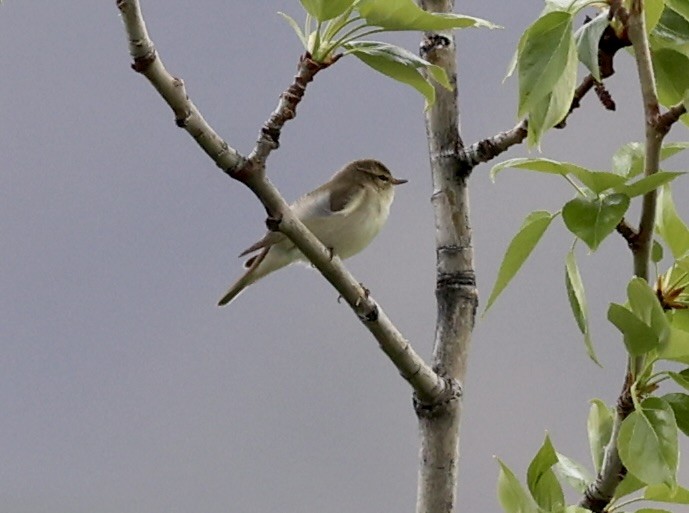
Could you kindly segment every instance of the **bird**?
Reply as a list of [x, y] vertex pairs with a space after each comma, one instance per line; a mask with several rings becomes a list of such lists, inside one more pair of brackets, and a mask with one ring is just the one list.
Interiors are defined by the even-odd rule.
[[[365, 248], [379, 232], [387, 220], [394, 197], [394, 186], [406, 183], [405, 179], [395, 178], [387, 167], [375, 159], [361, 159], [349, 163], [331, 177], [329, 181], [301, 197], [290, 206], [294, 215], [335, 255], [343, 259], [351, 257]], [[271, 273], [293, 263], [306, 260], [304, 256], [282, 232], [269, 231], [264, 237], [241, 253], [240, 257], [253, 254], [244, 264], [245, 273], [231, 286], [217, 305], [224, 306], [231, 302], [250, 285]]]

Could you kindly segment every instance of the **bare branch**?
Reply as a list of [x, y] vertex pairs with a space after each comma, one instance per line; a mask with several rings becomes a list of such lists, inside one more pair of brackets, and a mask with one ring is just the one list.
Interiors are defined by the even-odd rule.
[[129, 51], [134, 61], [132, 68], [146, 77], [172, 109], [174, 113], [177, 126], [184, 128], [196, 141], [213, 161], [223, 170], [235, 168], [242, 164], [243, 159], [239, 153], [228, 145], [208, 124], [196, 107], [189, 99], [183, 81], [173, 76], [167, 71], [158, 55], [148, 34], [138, 1], [122, 0], [117, 0], [117, 6], [120, 10], [129, 41]]
[[390, 358], [418, 396], [425, 401], [442, 400], [453, 393], [453, 386], [426, 364], [392, 323], [383, 310], [343, 265], [293, 214], [285, 200], [265, 176], [265, 161], [271, 151], [277, 147], [280, 133], [285, 123], [293, 118], [306, 86], [317, 72], [331, 64], [335, 59], [326, 64], [316, 63], [307, 55], [301, 58], [294, 82], [280, 98], [278, 106], [263, 127], [255, 148], [246, 159], [219, 137], [201, 115], [187, 94], [182, 80], [174, 77], [166, 70], [147, 33], [138, 0], [116, 0], [129, 38], [130, 52], [134, 60], [133, 68], [148, 79], [172, 109], [178, 126], [185, 128], [221, 169], [250, 188], [266, 208], [279, 230], [286, 234], [310, 261], [338, 291], [377, 340], [381, 348]]

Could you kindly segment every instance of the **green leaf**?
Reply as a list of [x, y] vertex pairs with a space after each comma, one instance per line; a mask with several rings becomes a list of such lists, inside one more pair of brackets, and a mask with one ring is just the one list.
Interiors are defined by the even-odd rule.
[[689, 73], [685, 73], [689, 66], [689, 57], [675, 50], [667, 48], [663, 48], [652, 52], [652, 56], [657, 86], [658, 98], [661, 104], [665, 106], [670, 106], [682, 102], [684, 98], [685, 93], [689, 87]]
[[585, 345], [588, 356], [597, 364], [601, 366], [596, 356], [590, 336], [588, 320], [588, 311], [583, 282], [580, 275], [573, 249], [568, 254], [565, 261], [565, 272], [566, 288], [570, 305], [576, 322], [580, 330], [584, 336]]
[[574, 44], [572, 44], [567, 59], [567, 66], [552, 90], [538, 103], [530, 110], [528, 118], [529, 128], [527, 134], [527, 142], [529, 147], [540, 146], [540, 142], [545, 132], [559, 124], [569, 112], [575, 89], [578, 63]]
[[653, 43], [652, 49], [667, 47], [682, 51], [689, 42], [689, 21], [675, 9], [670, 7], [668, 4], [662, 14], [660, 20], [651, 36]]
[[344, 13], [347, 9], [351, 7], [355, 0], [300, 0], [305, 10], [318, 21], [325, 21], [336, 17]]
[[596, 473], [601, 469], [606, 446], [609, 442], [612, 433], [613, 419], [612, 413], [605, 403], [598, 399], [592, 400], [587, 421], [587, 430], [591, 455]]
[[[612, 163], [613, 172], [617, 174], [631, 178], [643, 173], [644, 165], [644, 157], [645, 153], [643, 145], [637, 142], [632, 142], [624, 145], [617, 150], [613, 156]], [[680, 142], [678, 143], [665, 143], [661, 149], [660, 160], [662, 161], [688, 148], [689, 143]]]
[[679, 373], [670, 371], [668, 374], [678, 385], [687, 390], [689, 390], [689, 369], [686, 369]]
[[495, 178], [498, 173], [507, 168], [511, 168], [529, 170], [549, 174], [554, 174], [564, 176], [571, 175], [575, 177], [579, 180], [596, 194], [600, 193], [611, 188], [623, 186], [627, 179], [617, 174], [598, 171], [593, 171], [568, 162], [562, 162], [544, 158], [513, 158], [496, 165], [491, 169], [490, 176], [491, 180], [495, 181]]
[[637, 142], [632, 142], [624, 145], [617, 150], [613, 156], [612, 161], [612, 168], [615, 173], [631, 178], [640, 174], [643, 172], [645, 151], [643, 145]]
[[570, 172], [575, 176], [595, 194], [599, 194], [607, 190], [619, 187], [625, 183], [626, 179], [618, 174], [606, 172], [589, 170], [577, 166]]
[[498, 480], [498, 498], [501, 505], [506, 513], [538, 513], [537, 508], [528, 496], [514, 474], [502, 461], [498, 459], [500, 470]]
[[648, 283], [642, 278], [635, 277], [630, 280], [627, 288], [627, 292], [631, 308], [638, 318], [651, 327], [661, 346], [666, 343], [669, 336], [670, 325], [655, 292]]
[[676, 210], [669, 185], [666, 185], [659, 189], [656, 212], [656, 229], [667, 245], [670, 249], [674, 258], [676, 259], [680, 258], [689, 251], [689, 228], [679, 216]]
[[530, 170], [550, 174], [555, 174], [563, 176], [567, 175], [570, 171], [569, 166], [574, 166], [574, 164], [569, 164], [544, 158], [513, 158], [500, 163], [494, 166], [490, 172], [490, 179], [494, 182], [496, 177], [499, 172], [505, 169], [510, 168]]
[[665, 0], [645, 0], [644, 5], [645, 22], [647, 34], [654, 30], [660, 19], [665, 6]]
[[620, 458], [629, 471], [642, 481], [651, 484], [666, 484], [671, 487], [675, 487], [678, 456], [677, 426], [673, 412], [669, 404], [659, 397], [649, 397], [642, 402], [639, 409], [631, 413], [623, 422], [620, 429], [618, 441], [618, 450]]
[[672, 503], [681, 504], [689, 504], [689, 490], [681, 486], [677, 486], [673, 489], [663, 484], [658, 485], [653, 485], [647, 487], [644, 493], [644, 498], [651, 501]]
[[675, 416], [678, 428], [687, 436], [689, 436], [689, 395], [682, 393], [671, 393], [663, 396], [662, 397], [671, 407]]
[[556, 214], [552, 214], [546, 211], [536, 211], [529, 214], [525, 220], [517, 233], [510, 243], [503, 258], [496, 281], [494, 285], [483, 314], [485, 314], [497, 298], [513, 278], [531, 253], [539, 241]]
[[602, 241], [612, 232], [623, 217], [629, 205], [629, 197], [623, 194], [617, 193], [594, 198], [588, 198], [578, 197], [565, 204], [562, 213], [565, 224], [570, 231], [586, 243], [592, 251], [596, 250]]
[[554, 473], [551, 468], [558, 463], [558, 459], [557, 454], [548, 436], [546, 435], [544, 442], [539, 450], [531, 462], [527, 471], [527, 485], [537, 505], [546, 511], [556, 511], [560, 509], [564, 506], [564, 495], [561, 487]]
[[408, 30], [431, 31], [474, 27], [499, 28], [499, 26], [482, 19], [458, 14], [444, 13], [431, 13], [423, 10], [412, 0], [361, 0], [356, 7], [361, 15], [366, 20], [367, 24], [381, 27], [388, 31], [404, 31]]
[[636, 513], [673, 513], [668, 510], [657, 508], [641, 508], [637, 510], [636, 509]]
[[624, 335], [624, 342], [628, 352], [634, 356], [642, 355], [656, 348], [659, 342], [658, 338], [653, 329], [636, 316], [634, 313], [623, 306], [615, 303], [611, 303], [608, 310], [607, 317], [610, 322], [617, 327], [620, 332]]
[[646, 484], [641, 481], [635, 476], [628, 472], [620, 483], [615, 490], [613, 498], [611, 502], [613, 502], [619, 499], [637, 491], [646, 486]]
[[667, 342], [660, 352], [658, 356], [661, 359], [675, 361], [687, 364], [689, 364], [689, 332], [671, 325], [669, 337]]
[[663, 144], [660, 155], [660, 160], [662, 161], [675, 155], [676, 154], [689, 148], [689, 142], [672, 142]]
[[555, 471], [575, 489], [578, 493], [584, 493], [588, 486], [593, 480], [593, 478], [584, 466], [560, 453], [557, 453], [558, 461], [555, 467]]
[[689, 21], [689, 1], [685, 0], [665, 0], [666, 6], [670, 8], [680, 15], [686, 20]]
[[565, 11], [574, 14], [584, 8], [597, 3], [600, 3], [599, 0], [546, 0], [546, 6], [544, 12], [557, 11]]
[[566, 70], [571, 51], [574, 47], [572, 32], [572, 14], [565, 12], [557, 11], [548, 13], [540, 18], [525, 31], [519, 43], [520, 53], [518, 57], [519, 83], [519, 100], [518, 117], [524, 117], [551, 92]]
[[607, 12], [600, 14], [577, 30], [574, 35], [577, 47], [578, 57], [580, 61], [591, 73], [596, 80], [600, 82], [601, 80], [598, 58], [599, 43], [602, 35], [609, 23]]
[[645, 194], [663, 185], [672, 181], [679, 176], [685, 174], [684, 172], [668, 172], [660, 171], [652, 175], [647, 176], [631, 184], [627, 184], [616, 187], [614, 190], [624, 194], [631, 198]]
[[663, 258], [664, 253], [663, 246], [654, 239], [652, 246], [651, 253], [651, 260], [656, 264], [660, 262]]
[[404, 49], [387, 43], [371, 41], [355, 41], [343, 45], [349, 53], [353, 54], [366, 64], [377, 71], [394, 79], [411, 86], [424, 95], [429, 106], [435, 102], [435, 88], [419, 70], [426, 69], [433, 79], [450, 90], [451, 86], [444, 70], [438, 66], [432, 64]]

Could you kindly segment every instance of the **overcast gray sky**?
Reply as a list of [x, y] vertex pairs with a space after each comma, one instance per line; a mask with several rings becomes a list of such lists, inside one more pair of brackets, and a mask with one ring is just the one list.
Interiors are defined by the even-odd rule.
[[[172, 114], [145, 80], [133, 72], [115, 1], [6, 0], [0, 8], [0, 156], [0, 406], [0, 511], [11, 513], [345, 512], [412, 511], [415, 498], [418, 442], [409, 389], [350, 311], [317, 273], [296, 265], [254, 285], [227, 309], [214, 304], [241, 270], [237, 254], [263, 234], [265, 213], [249, 191], [219, 172], [185, 132], [174, 127]], [[622, 240], [612, 236], [594, 256], [578, 253], [591, 304], [594, 338], [604, 370], [588, 361], [564, 292], [563, 259], [572, 239], [556, 221], [526, 267], [475, 330], [463, 416], [460, 510], [496, 512], [497, 454], [522, 478], [547, 429], [559, 451], [588, 464], [586, 417], [591, 397], [613, 402], [623, 382], [624, 356], [620, 339], [604, 318], [609, 301], [622, 301], [632, 262]], [[352, 269], [422, 355], [430, 354], [434, 327], [434, 253], [429, 171], [420, 95], [369, 70], [350, 57], [317, 76], [269, 162], [269, 174], [290, 201], [319, 184], [350, 159], [375, 156], [410, 183], [400, 188], [386, 229], [366, 251], [349, 261]], [[301, 17], [299, 1], [141, 0], [149, 30], [170, 72], [185, 79], [189, 94], [215, 129], [240, 152], [248, 152], [281, 91], [289, 85], [302, 48], [277, 10]], [[468, 30], [458, 32], [463, 138], [468, 143], [511, 127], [516, 121], [515, 81], [501, 82], [519, 36], [542, 8], [541, 1], [458, 0], [458, 10], [505, 26], [502, 31]], [[506, 170], [494, 186], [488, 179], [489, 166], [481, 166], [472, 177], [472, 212], [477, 271], [482, 301], [487, 298], [505, 248], [528, 212], [539, 209], [557, 210], [573, 191], [559, 179]], [[606, 113], [591, 96], [569, 121], [567, 129], [547, 135], [543, 155], [605, 170], [617, 146], [643, 136], [643, 122], [632, 60], [623, 51], [608, 87], [620, 109]], [[420, 35], [408, 34], [393, 39], [415, 52]], [[676, 195], [685, 215], [687, 183], [679, 180]], [[689, 157], [668, 161], [667, 170], [687, 170]], [[669, 139], [686, 139], [686, 127], [676, 127]], [[526, 148], [516, 148], [504, 158], [527, 155]]]

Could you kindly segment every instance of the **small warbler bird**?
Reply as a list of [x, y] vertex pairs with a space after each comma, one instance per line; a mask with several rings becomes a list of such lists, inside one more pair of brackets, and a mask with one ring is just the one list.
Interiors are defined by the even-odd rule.
[[[333, 176], [329, 181], [303, 196], [291, 205], [293, 213], [323, 244], [342, 259], [353, 256], [365, 248], [379, 232], [387, 220], [394, 195], [394, 186], [408, 182], [407, 180], [395, 178], [383, 164], [376, 160], [365, 159], [351, 162]], [[230, 288], [218, 304], [222, 306], [231, 302], [247, 287], [270, 273], [295, 262], [305, 260], [304, 256], [283, 233], [270, 231], [260, 240], [241, 253], [239, 257], [254, 253], [244, 264], [246, 271]]]

